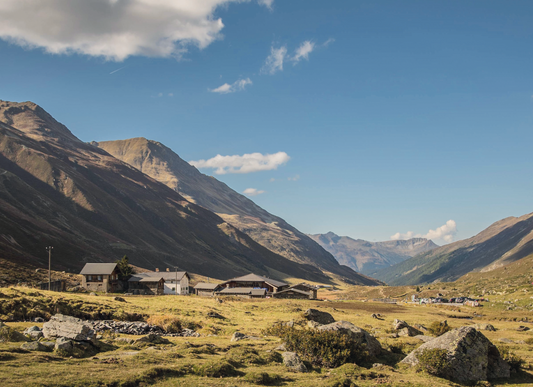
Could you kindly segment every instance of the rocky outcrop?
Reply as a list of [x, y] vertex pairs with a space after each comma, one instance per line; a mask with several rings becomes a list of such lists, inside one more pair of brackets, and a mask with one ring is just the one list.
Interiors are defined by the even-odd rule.
[[493, 325], [484, 323], [479, 323], [481, 324], [477, 324], [473, 325], [473, 329], [474, 328], [478, 330], [496, 331], [495, 327]]
[[304, 316], [307, 320], [312, 321], [314, 321], [320, 324], [329, 324], [335, 322], [335, 320], [331, 314], [329, 313], [320, 311], [316, 309], [309, 309], [304, 312]]
[[294, 352], [284, 352], [282, 353], [283, 361], [284, 365], [291, 371], [296, 372], [307, 372], [307, 369], [298, 355]]
[[366, 349], [370, 356], [377, 356], [382, 352], [382, 348], [378, 340], [371, 335], [363, 329], [356, 326], [349, 322], [343, 321], [340, 321], [329, 324], [320, 326], [316, 330], [323, 331], [333, 331], [350, 336], [358, 345], [362, 344], [366, 344]]
[[429, 353], [428, 350], [446, 350], [446, 357], [445, 361], [436, 372], [438, 376], [461, 383], [470, 383], [485, 380], [500, 378], [508, 378], [510, 375], [510, 367], [502, 358], [498, 350], [482, 333], [471, 327], [462, 327], [453, 330], [422, 345], [407, 356], [401, 363], [417, 367], [420, 363], [420, 358]]
[[52, 337], [60, 338], [60, 337], [77, 341], [96, 341], [95, 333], [91, 326], [80, 319], [60, 314], [56, 314], [47, 322], [43, 324], [43, 333], [45, 338], [54, 338]]

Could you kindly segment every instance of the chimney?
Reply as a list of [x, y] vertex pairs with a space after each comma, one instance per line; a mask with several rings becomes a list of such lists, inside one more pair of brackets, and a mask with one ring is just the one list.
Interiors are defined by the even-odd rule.
[[156, 267], [155, 272], [159, 272], [159, 268], [157, 268]]
[[168, 268], [165, 269], [167, 270], [165, 271], [170, 272], [170, 269]]

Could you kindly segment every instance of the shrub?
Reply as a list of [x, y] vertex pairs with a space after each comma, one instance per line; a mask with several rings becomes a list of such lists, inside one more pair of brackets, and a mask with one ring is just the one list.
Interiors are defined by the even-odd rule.
[[148, 318], [147, 321], [148, 324], [158, 326], [166, 332], [169, 333], [180, 333], [183, 329], [182, 325], [182, 321], [176, 316], [168, 315], [156, 315]]
[[525, 363], [524, 359], [519, 356], [511, 350], [508, 346], [502, 345], [501, 345], [497, 347], [500, 354], [503, 359], [508, 363], [511, 368], [511, 371], [518, 371], [522, 368]]
[[244, 378], [244, 380], [252, 384], [261, 385], [275, 385], [280, 384], [281, 380], [280, 376], [275, 374], [273, 375], [269, 375], [269, 374], [265, 372], [260, 372], [262, 373], [248, 373]]
[[5, 326], [4, 326], [0, 328], [0, 342], [8, 342], [12, 340], [14, 335], [14, 333], [9, 327]]
[[194, 373], [199, 376], [203, 376], [216, 378], [234, 376], [240, 375], [234, 366], [227, 361], [221, 360], [223, 361], [214, 361], [208, 362], [202, 365], [198, 365], [194, 367]]
[[280, 337], [285, 343], [286, 348], [299, 354], [303, 359], [308, 361], [315, 365], [331, 368], [337, 367], [345, 363], [356, 363], [368, 361], [369, 357], [365, 344], [361, 344], [354, 340], [351, 336], [331, 331], [318, 331], [307, 329], [299, 329], [292, 327], [282, 326], [277, 324], [264, 332], [268, 334]]
[[436, 321], [432, 323], [431, 323], [428, 328], [427, 327], [429, 333], [433, 335], [438, 337], [446, 333], [452, 329], [447, 323], [447, 321], [440, 322]]
[[263, 364], [267, 362], [263, 359], [255, 349], [247, 347], [234, 347], [229, 350], [225, 356], [228, 362], [235, 365]]
[[448, 352], [444, 349], [426, 349], [422, 351], [418, 355], [418, 359], [419, 363], [418, 365], [419, 369], [428, 373], [429, 374], [437, 376], [441, 376], [447, 373], [446, 371], [450, 368], [450, 364], [448, 358]]

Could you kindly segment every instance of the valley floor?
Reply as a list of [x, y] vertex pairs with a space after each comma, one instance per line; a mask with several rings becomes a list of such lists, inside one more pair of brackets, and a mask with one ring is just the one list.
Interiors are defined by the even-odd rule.
[[[348, 378], [356, 386], [453, 386], [457, 384], [397, 364], [403, 356], [423, 343], [419, 340], [411, 337], [391, 338], [392, 321], [397, 318], [412, 324], [428, 325], [435, 321], [447, 320], [452, 328], [486, 322], [496, 326], [496, 332], [482, 331], [492, 342], [500, 346], [500, 339], [507, 339], [509, 348], [525, 360], [523, 370], [513, 374], [511, 380], [478, 384], [485, 386], [518, 386], [533, 385], [533, 331], [516, 331], [520, 325], [533, 328], [533, 312], [525, 310], [503, 311], [497, 299], [482, 308], [399, 305], [356, 300], [321, 301], [268, 299], [264, 300], [248, 300], [226, 299], [220, 303], [216, 299], [190, 296], [125, 297], [126, 302], [114, 301], [112, 296], [49, 292], [20, 287], [0, 289], [0, 319], [8, 321], [7, 307], [25, 308], [26, 315], [45, 312], [51, 304], [61, 311], [92, 313], [112, 313], [116, 316], [140, 316], [156, 318], [164, 316], [178, 317], [182, 323], [196, 328], [202, 337], [170, 337], [171, 345], [136, 346], [115, 339], [119, 337], [137, 337], [122, 335], [104, 335], [103, 339], [113, 346], [110, 350], [87, 358], [64, 358], [51, 353], [21, 351], [19, 343], [0, 343], [0, 378], [2, 386], [246, 386], [264, 384], [290, 386], [343, 386]], [[301, 321], [303, 310], [314, 308], [331, 313], [335, 319], [348, 321], [372, 333], [389, 352], [376, 360], [386, 365], [377, 367], [346, 365], [333, 369], [314, 367], [307, 373], [288, 372], [284, 365], [273, 355], [280, 344], [280, 338], [264, 335], [264, 330], [278, 321]], [[8, 326], [20, 331], [32, 325], [43, 325], [29, 322], [7, 322]], [[256, 338], [233, 342], [229, 339], [236, 330]], [[233, 371], [220, 366], [228, 361], [235, 366]], [[322, 294], [334, 299], [337, 292], [327, 291]], [[209, 312], [216, 312], [225, 318], [207, 317]], [[383, 319], [379, 320], [370, 316], [379, 313]], [[348, 293], [338, 293], [346, 298]]]

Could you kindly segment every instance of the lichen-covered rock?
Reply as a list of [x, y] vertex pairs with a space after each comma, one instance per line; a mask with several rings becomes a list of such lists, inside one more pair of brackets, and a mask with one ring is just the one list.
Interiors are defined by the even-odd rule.
[[49, 351], [49, 348], [39, 342], [29, 342], [22, 344], [21, 348], [25, 350], [32, 351], [39, 351], [44, 352]]
[[248, 337], [244, 334], [240, 332], [235, 332], [232, 337], [231, 340], [233, 342], [239, 341], [247, 338]]
[[44, 336], [42, 331], [41, 328], [40, 328], [36, 326], [32, 326], [32, 327], [27, 328], [23, 333], [31, 338], [31, 339], [36, 340]]
[[307, 369], [300, 358], [296, 353], [292, 352], [284, 352], [282, 353], [283, 361], [284, 365], [291, 371], [296, 372], [307, 372]]
[[73, 350], [73, 345], [72, 340], [62, 337], [60, 337], [56, 340], [54, 349], [57, 351], [64, 353], [66, 355], [71, 354]]
[[43, 333], [45, 338], [58, 337], [62, 337], [78, 341], [92, 341], [96, 340], [94, 331], [90, 325], [77, 318], [60, 314], [56, 314], [47, 322], [43, 324]]
[[329, 324], [335, 322], [335, 320], [331, 314], [327, 312], [323, 312], [316, 309], [309, 309], [304, 312], [304, 316], [307, 320], [319, 322], [317, 323], [322, 324]]
[[156, 334], [150, 334], [145, 336], [144, 336], [136, 340], [135, 339], [135, 344], [141, 343], [162, 344], [170, 344], [171, 342], [167, 339]]
[[461, 383], [468, 383], [491, 379], [502, 378], [508, 378], [510, 375], [510, 366], [502, 359], [498, 350], [482, 333], [471, 327], [461, 327], [443, 334], [443, 335], [423, 344], [418, 348], [409, 354], [401, 363], [407, 364], [413, 366], [418, 366], [420, 357], [425, 351], [434, 349], [446, 351], [446, 360], [444, 365], [438, 371], [438, 376]]
[[395, 319], [393, 322], [393, 329], [397, 330], [401, 330], [401, 329], [409, 327], [409, 324], [403, 320]]
[[482, 323], [480, 324], [476, 324], [472, 326], [474, 328], [478, 330], [496, 331], [495, 327], [493, 325], [489, 324]]
[[27, 342], [31, 340], [28, 338], [23, 334], [15, 330], [4, 324], [0, 327], [0, 342], [2, 341], [15, 342]]
[[409, 326], [406, 327], [401, 329], [397, 331], [397, 334], [400, 336], [406, 336], [411, 337], [415, 336], [420, 335], [423, 333], [413, 327]]
[[382, 352], [382, 348], [378, 340], [371, 335], [363, 329], [356, 326], [349, 322], [343, 321], [339, 321], [330, 324], [319, 326], [316, 330], [323, 331], [334, 331], [351, 336], [358, 344], [366, 344], [366, 348], [370, 356], [377, 356]]

